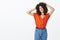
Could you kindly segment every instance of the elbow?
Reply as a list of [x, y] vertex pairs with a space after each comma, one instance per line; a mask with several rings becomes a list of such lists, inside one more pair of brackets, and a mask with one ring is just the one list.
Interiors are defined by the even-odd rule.
[[25, 12], [28, 13], [28, 12], [29, 11]]
[[54, 11], [55, 11], [54, 7], [53, 10]]
[[30, 11], [25, 12], [28, 13], [28, 14], [32, 12]]
[[53, 9], [52, 7], [52, 11], [55, 11], [54, 7]]
[[31, 13], [27, 11], [26, 13], [28, 14]]

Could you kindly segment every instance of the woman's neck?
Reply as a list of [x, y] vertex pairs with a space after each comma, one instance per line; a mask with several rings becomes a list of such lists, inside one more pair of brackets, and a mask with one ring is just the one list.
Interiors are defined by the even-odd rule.
[[41, 15], [44, 15], [44, 13], [41, 13]]

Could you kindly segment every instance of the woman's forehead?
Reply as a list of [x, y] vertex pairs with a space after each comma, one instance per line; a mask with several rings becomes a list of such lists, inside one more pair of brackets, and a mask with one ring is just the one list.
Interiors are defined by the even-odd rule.
[[42, 6], [39, 6], [39, 8], [42, 8]]

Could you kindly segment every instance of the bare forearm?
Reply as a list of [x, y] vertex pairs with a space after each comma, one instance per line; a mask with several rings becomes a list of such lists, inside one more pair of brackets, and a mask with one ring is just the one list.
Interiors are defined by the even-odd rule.
[[33, 15], [32, 11], [33, 11], [36, 9], [34, 8], [32, 9], [28, 11], [27, 10], [27, 14], [31, 15], [32, 17]]
[[30, 13], [36, 9], [34, 8], [28, 11], [26, 12], [29, 13]]
[[50, 8], [50, 10], [49, 14], [52, 15], [52, 14], [55, 10], [53, 7], [47, 4], [46, 6], [49, 8]]
[[54, 11], [55, 9], [51, 6], [47, 4], [47, 7]]

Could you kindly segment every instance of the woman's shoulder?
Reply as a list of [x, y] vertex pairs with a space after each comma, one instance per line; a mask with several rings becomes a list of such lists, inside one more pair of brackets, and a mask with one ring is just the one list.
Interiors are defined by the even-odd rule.
[[46, 15], [49, 15], [49, 13], [46, 13]]
[[45, 14], [50, 17], [50, 14], [48, 13]]
[[37, 16], [36, 17], [39, 15], [35, 12], [34, 11], [33, 16]]
[[37, 15], [37, 13], [35, 12], [32, 14]]

